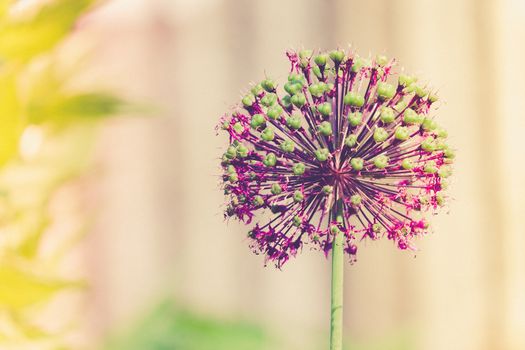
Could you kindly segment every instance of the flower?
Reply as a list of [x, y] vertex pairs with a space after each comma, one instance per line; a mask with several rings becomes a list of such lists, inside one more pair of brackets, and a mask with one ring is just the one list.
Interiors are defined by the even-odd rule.
[[[382, 56], [367, 60], [348, 52], [337, 50], [327, 53], [304, 50], [287, 52], [292, 67], [287, 81], [281, 86], [269, 78], [254, 86], [242, 99], [241, 103], [221, 119], [220, 127], [228, 133], [230, 143], [222, 158], [224, 192], [227, 197], [225, 216], [250, 224], [257, 213], [267, 211], [270, 215], [257, 216], [261, 220], [248, 233], [252, 249], [280, 267], [306, 244], [320, 248], [327, 255], [331, 249], [333, 238], [338, 230], [344, 232], [345, 251], [354, 262], [358, 243], [364, 239], [377, 239], [385, 236], [401, 249], [415, 249], [413, 239], [428, 232], [428, 224], [424, 217], [424, 212], [435, 212], [447, 198], [442, 194], [455, 152], [446, 144], [447, 133], [435, 123], [431, 108], [438, 98], [414, 77], [394, 72], [395, 62]], [[336, 221], [330, 213], [340, 201], [342, 221]]]

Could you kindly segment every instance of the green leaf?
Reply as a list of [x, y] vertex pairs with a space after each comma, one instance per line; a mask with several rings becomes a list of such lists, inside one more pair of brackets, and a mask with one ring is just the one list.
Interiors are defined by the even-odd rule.
[[84, 93], [68, 96], [57, 94], [54, 99], [48, 99], [39, 101], [32, 104], [28, 111], [28, 117], [30, 121], [34, 123], [49, 122], [57, 123], [62, 125], [83, 119], [87, 120], [92, 119], [97, 119], [113, 115], [119, 111], [122, 105], [122, 100], [108, 94], [98, 93]]
[[260, 328], [252, 324], [236, 321], [224, 321], [203, 317], [179, 309], [170, 302], [165, 302], [158, 307], [127, 334], [110, 343], [107, 349], [112, 350], [244, 350], [248, 349], [253, 350], [271, 349], [275, 348], [266, 333]]

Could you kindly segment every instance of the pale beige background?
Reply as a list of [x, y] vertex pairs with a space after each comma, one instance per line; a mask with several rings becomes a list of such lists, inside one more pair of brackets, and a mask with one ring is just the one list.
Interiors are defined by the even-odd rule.
[[283, 80], [289, 67], [284, 55], [285, 48], [352, 46], [361, 54], [382, 53], [398, 58], [407, 71], [415, 73], [438, 89], [442, 100], [439, 111], [440, 121], [448, 130], [458, 155], [449, 213], [435, 218], [435, 233], [420, 242], [417, 257], [394, 249], [389, 242], [368, 243], [359, 253], [357, 265], [346, 267], [346, 293], [345, 326], [347, 336], [364, 342], [406, 333], [420, 350], [525, 349], [525, 151], [525, 2], [521, 0], [306, 1], [162, 0], [117, 0], [82, 23], [81, 34], [96, 44], [97, 73], [111, 85], [159, 107], [161, 116], [114, 121], [105, 131], [99, 150], [99, 166], [103, 176], [97, 184], [99, 217], [90, 242], [93, 286], [93, 326], [98, 335], [136, 316], [158, 297], [169, 295], [194, 308], [224, 317], [243, 317], [271, 325], [288, 339], [290, 348], [313, 349], [312, 340], [328, 328], [329, 264], [319, 253], [306, 251], [280, 271], [262, 266], [262, 259], [251, 254], [244, 239], [246, 228], [233, 223], [225, 225], [221, 213], [222, 195], [218, 188], [218, 158], [225, 141], [212, 130], [220, 115], [237, 101], [248, 84], [263, 78], [265, 72]]

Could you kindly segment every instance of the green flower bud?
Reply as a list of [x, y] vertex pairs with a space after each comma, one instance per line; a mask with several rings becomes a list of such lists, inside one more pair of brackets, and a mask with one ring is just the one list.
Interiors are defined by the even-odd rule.
[[392, 85], [387, 83], [381, 82], [379, 82], [377, 88], [377, 92], [378, 98], [382, 100], [386, 100], [390, 99], [394, 96], [396, 92], [396, 88]]
[[435, 121], [431, 119], [427, 118], [425, 118], [422, 123], [422, 126], [425, 131], [429, 131], [434, 130], [437, 128], [437, 125]]
[[237, 154], [239, 157], [244, 158], [248, 156], [248, 148], [245, 146], [241, 144], [237, 147]]
[[330, 228], [331, 233], [334, 235], [338, 234], [340, 231], [339, 227], [336, 225], [332, 225]]
[[305, 172], [305, 165], [302, 163], [295, 163], [292, 168], [294, 175], [303, 175]]
[[287, 117], [286, 121], [289, 128], [296, 130], [300, 129], [301, 127], [302, 120], [300, 115], [295, 114], [288, 117]]
[[415, 92], [418, 97], [422, 98], [427, 95], [427, 92], [422, 88], [418, 86], [415, 87]]
[[412, 109], [409, 108], [408, 110], [407, 108], [403, 114], [403, 121], [407, 124], [416, 124], [419, 122], [420, 118], [418, 114]]
[[402, 127], [397, 127], [394, 134], [396, 139], [401, 141], [405, 141], [406, 140], [410, 137], [410, 133], [408, 128], [406, 127], [400, 126]]
[[306, 98], [304, 94], [300, 93], [297, 93], [291, 97], [291, 101], [296, 107], [300, 108], [306, 104]]
[[322, 77], [322, 73], [319, 67], [319, 66], [316, 65], [311, 68], [314, 75], [319, 79], [323, 78]]
[[415, 93], [416, 89], [417, 89], [417, 85], [416, 84], [412, 84], [408, 86], [403, 90], [407, 93]]
[[330, 154], [328, 149], [326, 148], [323, 148], [319, 149], [314, 152], [317, 160], [322, 162], [326, 161], [329, 157]]
[[348, 121], [350, 125], [354, 127], [362, 123], [362, 113], [358, 112], [348, 113]]
[[229, 175], [228, 180], [233, 183], [238, 181], [238, 175], [237, 173], [233, 173]]
[[355, 57], [351, 68], [352, 72], [356, 73], [361, 70], [360, 69], [366, 65], [366, 61], [359, 57]]
[[326, 185], [322, 187], [322, 190], [325, 195], [328, 195], [332, 193], [333, 191], [333, 187], [329, 185]]
[[441, 178], [445, 178], [449, 177], [452, 173], [452, 170], [450, 166], [445, 166], [447, 165], [443, 166], [439, 169], [438, 174]]
[[299, 83], [292, 82], [288, 82], [284, 84], [284, 89], [288, 94], [293, 95], [302, 91], [302, 85]]
[[350, 160], [350, 164], [353, 169], [357, 171], [359, 171], [363, 169], [364, 165], [364, 160], [361, 158], [353, 158]]
[[275, 154], [273, 153], [268, 153], [263, 160], [263, 164], [268, 167], [272, 167], [276, 165], [277, 159]]
[[361, 107], [363, 106], [365, 101], [363, 96], [353, 92], [349, 92], [344, 96], [343, 100], [344, 104], [349, 105], [355, 107]]
[[326, 54], [323, 54], [319, 55], [314, 58], [314, 62], [320, 67], [324, 67], [326, 65], [327, 59], [328, 58]]
[[308, 60], [312, 57], [313, 51], [311, 50], [301, 50], [299, 53], [299, 57], [302, 59], [308, 59]]
[[263, 93], [263, 89], [261, 85], [261, 84], [256, 84], [258, 85], [253, 86], [251, 90], [251, 91], [254, 96], [258, 96]]
[[238, 122], [233, 125], [233, 127], [234, 131], [238, 134], [242, 134], [244, 132], [244, 128], [242, 124], [239, 122]]
[[436, 146], [435, 145], [434, 138], [430, 137], [427, 137], [426, 139], [422, 141], [421, 146], [422, 149], [427, 152], [431, 152], [435, 151]]
[[344, 51], [339, 50], [335, 50], [331, 52], [330, 52], [329, 56], [330, 58], [336, 65], [340, 63], [344, 60], [345, 55]]
[[265, 119], [263, 115], [261, 114], [256, 114], [254, 115], [253, 115], [250, 122], [250, 126], [254, 129], [256, 129], [263, 125], [265, 123]]
[[350, 197], [351, 204], [354, 206], [359, 206], [361, 204], [362, 198], [359, 194], [355, 194]]
[[434, 143], [435, 145], [435, 149], [438, 150], [445, 150], [448, 146], [445, 141], [445, 140], [441, 138], [437, 138]]
[[223, 166], [231, 163], [231, 160], [228, 158], [227, 158], [225, 154], [223, 154], [221, 160], [221, 165], [223, 165]]
[[434, 161], [430, 161], [426, 163], [424, 167], [424, 171], [425, 173], [429, 173], [433, 174], [437, 172], [438, 170], [437, 166], [436, 168], [436, 164]]
[[225, 121], [222, 125], [222, 130], [228, 130], [230, 126], [230, 122], [229, 121]]
[[274, 93], [266, 93], [261, 99], [261, 104], [264, 106], [269, 107], [275, 104], [277, 100], [277, 95]]
[[445, 200], [443, 194], [441, 193], [437, 193], [436, 196], [436, 201], [439, 206], [443, 206], [445, 204]]
[[266, 129], [265, 128], [261, 134], [261, 138], [265, 141], [272, 141], [275, 137], [275, 135], [274, 130], [268, 127]]
[[388, 137], [389, 136], [387, 131], [383, 128], [379, 127], [375, 129], [373, 136], [374, 140], [379, 143], [380, 142], [384, 142]]
[[398, 102], [395, 107], [394, 107], [396, 111], [400, 111], [404, 110], [407, 106], [407, 103], [404, 101], [402, 100]]
[[232, 165], [228, 165], [227, 169], [227, 173], [229, 174], [236, 173], [236, 168]]
[[293, 198], [294, 202], [298, 203], [302, 201], [303, 201], [304, 197], [303, 193], [301, 191], [297, 190], [296, 190], [293, 195]]
[[294, 83], [301, 85], [301, 87], [305, 85], [305, 78], [302, 74], [298, 73], [291, 73], [288, 77], [288, 81]]
[[429, 94], [428, 99], [431, 103], [433, 103], [437, 101], [439, 100], [437, 99], [439, 99], [437, 95], [433, 94]]
[[381, 225], [377, 223], [376, 223], [372, 225], [372, 228], [373, 232], [378, 233], [382, 232], [381, 231]]
[[311, 95], [315, 97], [320, 97], [324, 94], [325, 90], [325, 84], [321, 83], [315, 83], [311, 85], [310, 85], [308, 89]]
[[293, 221], [293, 225], [297, 227], [300, 227], [302, 224], [302, 220], [299, 216], [295, 215], [297, 216], [294, 216]]
[[332, 112], [332, 107], [331, 103], [327, 102], [326, 102], [324, 103], [323, 103], [318, 106], [317, 107], [318, 112], [325, 117], [330, 115]]
[[407, 170], [411, 170], [413, 169], [415, 165], [413, 161], [409, 159], [405, 158], [402, 162], [401, 165], [403, 169]]
[[262, 88], [268, 92], [274, 92], [276, 88], [276, 85], [274, 81], [270, 79], [266, 79], [261, 82], [261, 84]]
[[345, 138], [345, 145], [349, 147], [352, 147], [356, 145], [357, 141], [357, 135], [351, 134]]
[[237, 153], [237, 149], [233, 146], [229, 146], [226, 151], [225, 154], [226, 158], [230, 159], [234, 159], [236, 157]]
[[274, 105], [268, 109], [267, 114], [270, 119], [275, 120], [279, 118], [282, 114], [284, 112], [282, 107], [279, 105]]
[[307, 68], [309, 63], [309, 59], [305, 59], [301, 58], [299, 60], [299, 66], [304, 69], [305, 68]]
[[289, 140], [284, 140], [280, 145], [280, 149], [284, 152], [289, 153], [293, 152], [295, 148], [295, 145], [293, 141]]
[[376, 157], [375, 157], [373, 162], [376, 167], [380, 169], [384, 169], [388, 164], [388, 157], [385, 155], [380, 155]]
[[244, 98], [243, 96], [242, 102], [245, 107], [249, 107], [253, 105], [255, 102], [255, 96], [252, 94], [247, 94]]
[[332, 135], [332, 126], [330, 122], [326, 121], [323, 121], [318, 127], [318, 132], [324, 136], [328, 136]]
[[448, 132], [445, 130], [441, 128], [439, 128], [436, 132], [437, 136], [440, 138], [447, 138], [448, 136]]
[[273, 183], [271, 189], [271, 193], [274, 195], [278, 195], [282, 193], [282, 187], [277, 183]]
[[399, 77], [399, 84], [404, 87], [407, 87], [411, 85], [418, 80], [414, 77], [402, 74], [400, 74]]
[[256, 195], [253, 199], [253, 205], [257, 207], [259, 207], [263, 205], [264, 204], [264, 200], [261, 195]]
[[281, 102], [284, 107], [288, 109], [289, 108], [292, 106], [291, 97], [290, 95], [286, 95], [282, 98]]
[[386, 56], [382, 55], [377, 55], [376, 58], [376, 62], [379, 66], [383, 67], [384, 66], [388, 63], [388, 58]]
[[393, 109], [389, 107], [383, 107], [380, 114], [380, 118], [382, 122], [386, 124], [391, 123], [395, 121], [395, 114]]
[[448, 148], [447, 147], [444, 151], [444, 156], [449, 159], [454, 159], [455, 157], [455, 153], [452, 149]]

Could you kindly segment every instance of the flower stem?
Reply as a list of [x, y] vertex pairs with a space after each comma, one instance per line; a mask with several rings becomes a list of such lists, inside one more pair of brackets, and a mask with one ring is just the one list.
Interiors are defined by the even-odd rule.
[[[343, 234], [341, 230], [338, 229], [333, 240], [332, 253], [332, 268], [331, 291], [331, 317], [330, 340], [330, 350], [342, 350], [343, 330], [343, 290], [344, 268]], [[340, 198], [335, 205], [336, 209], [333, 212], [334, 217], [338, 223], [342, 223], [343, 219], [342, 214], [343, 216], [342, 200]]]

